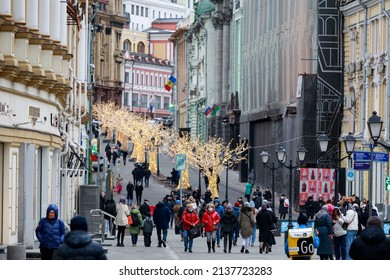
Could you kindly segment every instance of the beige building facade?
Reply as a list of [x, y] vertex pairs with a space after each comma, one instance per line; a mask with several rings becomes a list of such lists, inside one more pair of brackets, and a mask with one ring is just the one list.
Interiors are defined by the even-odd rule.
[[47, 206], [52, 203], [58, 204], [60, 217], [68, 223], [77, 211], [76, 199], [79, 185], [84, 184], [85, 172], [82, 162], [85, 149], [82, 145], [85, 133], [81, 120], [86, 113], [87, 96], [86, 91], [86, 55], [88, 4], [84, 1], [70, 0], [66, 1], [56, 0], [1, 0], [0, 5], [0, 244], [6, 245], [20, 243], [32, 248], [36, 242], [35, 228], [40, 218], [46, 215]]
[[[390, 31], [390, 0], [378, 1], [345, 1], [340, 8], [344, 16], [344, 86], [345, 97], [344, 102], [342, 136], [351, 132], [358, 139], [355, 150], [370, 151], [369, 144], [372, 143], [367, 123], [374, 110], [382, 118], [383, 124], [381, 136], [382, 143], [388, 147], [390, 126], [390, 89], [388, 83], [390, 73], [388, 68]], [[385, 190], [385, 177], [389, 175], [388, 163], [378, 162], [373, 163], [373, 184], [372, 201], [380, 205], [388, 204], [388, 194]], [[349, 194], [355, 193], [362, 197], [368, 198], [370, 181], [369, 172], [365, 171], [355, 171], [355, 179], [352, 183]], [[389, 154], [388, 150], [381, 144], [374, 148], [374, 152]], [[353, 169], [353, 166], [344, 165]]]

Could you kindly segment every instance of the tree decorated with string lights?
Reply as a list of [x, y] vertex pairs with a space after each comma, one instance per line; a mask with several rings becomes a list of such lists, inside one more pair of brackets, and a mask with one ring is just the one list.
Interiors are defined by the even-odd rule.
[[195, 168], [200, 168], [204, 176], [207, 176], [209, 183], [208, 188], [211, 192], [213, 197], [219, 197], [217, 180], [225, 168], [229, 168], [243, 160], [246, 160], [245, 153], [248, 148], [244, 142], [234, 147], [229, 142], [226, 146], [221, 139], [210, 138], [205, 143], [196, 138], [192, 138], [187, 134], [180, 136], [169, 129], [163, 129], [162, 125], [152, 123], [138, 114], [130, 112], [127, 110], [116, 106], [112, 103], [95, 104], [93, 109], [95, 118], [101, 121], [104, 127], [114, 130], [131, 139], [133, 146], [132, 156], [138, 162], [145, 162], [145, 157], [146, 151], [149, 151], [150, 159], [150, 170], [155, 173], [156, 167], [156, 159], [157, 147], [162, 147], [161, 152], [165, 152], [174, 159], [177, 154], [185, 154], [187, 163], [186, 170], [181, 172], [182, 189], [186, 189], [190, 188], [190, 184], [188, 176], [188, 169], [191, 165]]

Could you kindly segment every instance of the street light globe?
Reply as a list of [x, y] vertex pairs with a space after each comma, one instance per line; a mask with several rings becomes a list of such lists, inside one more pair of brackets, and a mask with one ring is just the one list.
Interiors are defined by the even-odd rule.
[[261, 159], [263, 164], [267, 164], [270, 157], [270, 154], [265, 150], [263, 150], [260, 155]]
[[328, 136], [324, 134], [322, 134], [318, 136], [317, 140], [319, 144], [320, 148], [321, 153], [322, 152], [326, 152], [328, 148], [328, 145], [330, 140]]
[[277, 159], [279, 163], [283, 163], [286, 159], [286, 151], [281, 144], [276, 151], [277, 157]]
[[298, 158], [299, 162], [301, 162], [302, 163], [305, 159], [306, 153], [308, 152], [306, 148], [305, 148], [303, 144], [302, 144], [300, 148], [297, 151]]
[[345, 137], [343, 141], [344, 141], [346, 152], [348, 155], [349, 157], [354, 151], [356, 142], [356, 138], [353, 136], [351, 132], [350, 131], [346, 137]]
[[371, 138], [375, 143], [380, 138], [383, 122], [381, 119], [382, 118], [378, 116], [376, 111], [375, 110], [372, 114], [372, 115], [367, 122], [367, 123]]

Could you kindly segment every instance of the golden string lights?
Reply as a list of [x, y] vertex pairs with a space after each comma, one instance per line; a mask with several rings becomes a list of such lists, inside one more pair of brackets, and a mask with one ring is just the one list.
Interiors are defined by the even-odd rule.
[[149, 151], [150, 163], [150, 167], [152, 172], [156, 171], [156, 162], [157, 152], [165, 152], [170, 156], [174, 158], [177, 154], [185, 154], [187, 161], [187, 169], [181, 172], [183, 189], [191, 188], [188, 176], [188, 168], [191, 166], [195, 168], [200, 168], [203, 175], [208, 177], [209, 183], [208, 188], [211, 192], [213, 198], [218, 197], [217, 177], [223, 172], [224, 168], [228, 168], [246, 159], [244, 154], [248, 148], [244, 142], [234, 147], [229, 142], [226, 146], [221, 139], [211, 138], [205, 143], [191, 137], [187, 134], [181, 135], [174, 133], [171, 129], [163, 128], [161, 124], [156, 124], [140, 115], [118, 107], [111, 103], [101, 103], [93, 106], [94, 117], [103, 123], [103, 128], [107, 128], [119, 132], [122, 137], [128, 137], [133, 143], [133, 150], [132, 157], [139, 162], [145, 162], [145, 154]]

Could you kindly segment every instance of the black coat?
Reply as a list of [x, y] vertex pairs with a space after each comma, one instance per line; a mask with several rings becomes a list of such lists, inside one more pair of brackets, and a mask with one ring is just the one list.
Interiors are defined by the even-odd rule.
[[230, 212], [230, 214], [225, 211], [220, 220], [221, 228], [221, 232], [232, 233], [239, 227], [238, 221], [237, 217], [232, 213], [234, 212]]
[[171, 212], [167, 206], [165, 206], [162, 202], [158, 202], [160, 203], [157, 203], [153, 214], [153, 220], [156, 226], [156, 228], [164, 229], [168, 229], [170, 220]]
[[315, 215], [317, 208], [316, 210], [316, 205], [317, 203], [313, 200], [312, 199], [307, 201], [306, 202], [304, 206], [306, 211], [306, 215], [309, 216], [314, 216], [314, 213]]
[[380, 228], [376, 226], [370, 226], [363, 230], [360, 236], [353, 240], [350, 249], [349, 254], [352, 259], [357, 260], [390, 260], [390, 239], [386, 237], [384, 231]]
[[59, 248], [56, 253], [54, 257], [55, 260], [106, 260], [107, 258], [106, 254], [104, 250], [100, 244], [92, 240], [91, 236], [87, 232], [80, 230], [74, 230], [67, 234], [65, 238], [64, 242]]

